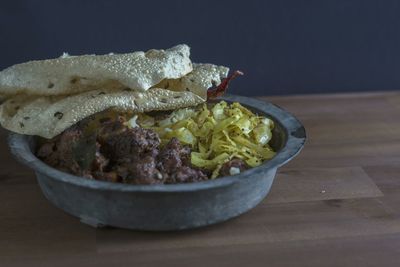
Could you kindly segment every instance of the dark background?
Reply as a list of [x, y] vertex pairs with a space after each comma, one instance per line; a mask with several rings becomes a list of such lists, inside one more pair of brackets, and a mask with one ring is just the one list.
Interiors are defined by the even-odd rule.
[[264, 1], [179, 1], [175, 0], [163, 1], [36, 1], [0, 1], [0, 69], [5, 68], [13, 64], [35, 59], [58, 57], [65, 51], [71, 54], [123, 52], [153, 48], [167, 48], [179, 43], [186, 43], [192, 47], [192, 59], [197, 62], [208, 62], [224, 65], [244, 71], [246, 75], [235, 81], [230, 91], [246, 95], [294, 94], [400, 89], [400, 1], [390, 0], [322, 0], [308, 1], [286, 0]]

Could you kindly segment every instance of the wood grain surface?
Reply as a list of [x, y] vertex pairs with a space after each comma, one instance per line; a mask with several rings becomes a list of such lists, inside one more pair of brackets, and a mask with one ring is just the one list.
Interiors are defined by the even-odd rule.
[[1, 130], [0, 155], [0, 266], [232, 266], [400, 266], [400, 92], [380, 93], [290, 96], [284, 97], [262, 97], [294, 113], [304, 123], [308, 136], [306, 146], [299, 156], [279, 170], [276, 180], [268, 197], [253, 210], [233, 220], [217, 225], [190, 231], [162, 233], [138, 232], [111, 228], [95, 229], [85, 225], [51, 205], [42, 195], [35, 179], [33, 172], [15, 161], [7, 149], [5, 131]]

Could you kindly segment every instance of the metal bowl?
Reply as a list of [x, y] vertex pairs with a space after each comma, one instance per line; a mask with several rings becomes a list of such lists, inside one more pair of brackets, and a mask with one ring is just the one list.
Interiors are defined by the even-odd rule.
[[275, 105], [251, 98], [231, 95], [227, 95], [220, 99], [230, 102], [238, 102], [259, 114], [271, 118], [275, 123], [271, 145], [277, 153], [275, 157], [258, 167], [247, 170], [240, 174], [202, 182], [166, 185], [134, 185], [113, 183], [86, 179], [62, 172], [47, 165], [34, 155], [36, 141], [36, 137], [10, 133], [8, 141], [12, 154], [21, 162], [32, 168], [35, 172], [40, 186], [46, 198], [52, 203], [66, 212], [79, 218], [82, 222], [95, 227], [110, 226], [130, 229], [160, 231], [186, 229], [204, 226], [224, 221], [237, 216], [253, 208], [268, 194], [274, 179], [277, 169], [297, 155], [303, 146], [306, 138], [305, 130], [301, 123], [293, 116]]

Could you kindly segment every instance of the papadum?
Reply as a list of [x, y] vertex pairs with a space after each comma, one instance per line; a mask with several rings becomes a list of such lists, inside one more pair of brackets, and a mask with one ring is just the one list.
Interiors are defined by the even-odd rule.
[[178, 45], [169, 49], [163, 50], [150, 50], [146, 52], [136, 52], [125, 54], [67, 56], [55, 59], [29, 62], [15, 65], [0, 72], [0, 93], [3, 97], [4, 104], [0, 106], [0, 123], [5, 129], [22, 134], [36, 135], [48, 138], [52, 138], [75, 123], [89, 116], [109, 108], [121, 111], [141, 112], [156, 110], [166, 110], [194, 106], [206, 101], [208, 88], [219, 84], [227, 76], [229, 69], [225, 67], [208, 64], [192, 64], [190, 57], [190, 48], [186, 45]]

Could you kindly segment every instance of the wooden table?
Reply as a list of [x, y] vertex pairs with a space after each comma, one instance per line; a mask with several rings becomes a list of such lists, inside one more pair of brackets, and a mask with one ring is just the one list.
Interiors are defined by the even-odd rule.
[[292, 112], [305, 124], [309, 138], [305, 148], [298, 157], [280, 170], [269, 196], [259, 205], [248, 213], [228, 222], [197, 230], [167, 233], [138, 232], [118, 229], [95, 229], [85, 225], [54, 207], [43, 197], [32, 172], [12, 159], [7, 149], [5, 133], [1, 131], [0, 208], [0, 266], [134, 266], [345, 266], [400, 266], [400, 92], [328, 95], [313, 95], [264, 98]]

